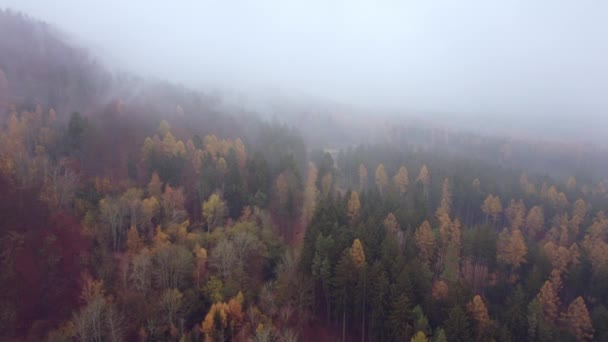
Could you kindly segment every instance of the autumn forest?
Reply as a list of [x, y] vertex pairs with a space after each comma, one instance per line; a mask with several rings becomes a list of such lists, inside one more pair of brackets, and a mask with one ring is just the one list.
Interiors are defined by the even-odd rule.
[[[274, 119], [222, 106], [222, 98], [165, 82], [111, 73], [82, 49], [72, 45], [49, 25], [12, 11], [0, 11], [0, 37], [0, 301], [0, 339], [8, 341], [399, 341], [608, 341], [608, 197], [605, 148], [563, 142], [486, 136], [429, 124], [396, 122], [387, 126], [357, 121], [339, 113], [319, 113], [305, 108]], [[314, 125], [322, 115], [334, 115], [322, 127], [334, 138], [316, 139]], [[363, 137], [366, 124], [382, 132], [383, 139]], [[19, 44], [9, 37], [20, 36]]]

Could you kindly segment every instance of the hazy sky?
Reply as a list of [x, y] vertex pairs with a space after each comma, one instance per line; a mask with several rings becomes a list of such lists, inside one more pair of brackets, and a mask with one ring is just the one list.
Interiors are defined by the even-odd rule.
[[124, 0], [85, 1], [81, 0], [0, 0], [0, 6], [19, 10], [55, 25], [65, 32], [81, 40], [109, 63], [145, 75], [151, 75], [197, 87], [215, 85], [245, 89], [274, 88], [357, 104], [390, 106], [445, 112], [511, 115], [590, 117], [608, 117], [608, 0], [564, 0], [442, 1], [420, 0], [383, 1], [279, 0], [275, 1], [201, 0], [180, 1]]

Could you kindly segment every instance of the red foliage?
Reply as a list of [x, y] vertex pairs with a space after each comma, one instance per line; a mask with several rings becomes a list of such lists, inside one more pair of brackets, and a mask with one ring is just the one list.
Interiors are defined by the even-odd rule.
[[6, 177], [0, 174], [0, 186], [3, 190], [0, 195], [0, 238], [11, 232], [19, 234], [23, 239], [21, 246], [16, 249], [10, 270], [4, 270], [9, 276], [2, 285], [4, 290], [20, 299], [16, 302], [17, 330], [24, 332], [38, 320], [50, 320], [56, 323], [69, 316], [76, 304], [80, 290], [79, 281], [84, 259], [89, 248], [89, 241], [82, 233], [80, 225], [76, 219], [64, 214], [50, 215], [44, 203], [39, 200], [37, 189], [24, 189], [16, 190], [11, 181]]

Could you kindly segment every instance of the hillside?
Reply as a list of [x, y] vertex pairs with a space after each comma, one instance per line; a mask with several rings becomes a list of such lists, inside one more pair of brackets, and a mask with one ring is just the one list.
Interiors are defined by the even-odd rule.
[[442, 123], [366, 115], [351, 107], [324, 102], [275, 100], [263, 114], [223, 99], [167, 82], [111, 72], [47, 24], [17, 13], [0, 10], [0, 38], [0, 289], [0, 339], [10, 341], [359, 341], [608, 341], [608, 202], [606, 150], [602, 147], [530, 138], [511, 138], [471, 133]]

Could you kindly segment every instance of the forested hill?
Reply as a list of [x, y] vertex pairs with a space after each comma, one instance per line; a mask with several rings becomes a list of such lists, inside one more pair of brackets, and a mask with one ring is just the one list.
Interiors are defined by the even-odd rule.
[[[601, 150], [554, 150], [547, 159], [535, 146], [427, 128], [388, 125], [384, 139], [358, 145], [355, 134], [340, 135], [353, 140], [336, 149], [322, 150], [334, 144], [317, 144], [277, 120], [267, 122], [250, 113], [228, 112], [211, 97], [166, 83], [113, 76], [66, 43], [50, 27], [22, 15], [0, 11], [0, 27], [11, 35], [0, 35], [0, 188], [0, 340], [18, 341], [563, 341], [608, 340], [608, 195], [601, 169], [579, 176], [575, 171], [600, 165], [584, 164]], [[347, 121], [336, 121], [335, 130], [348, 129]], [[298, 130], [314, 130], [312, 125], [299, 125]], [[533, 168], [525, 165], [536, 158]]]

